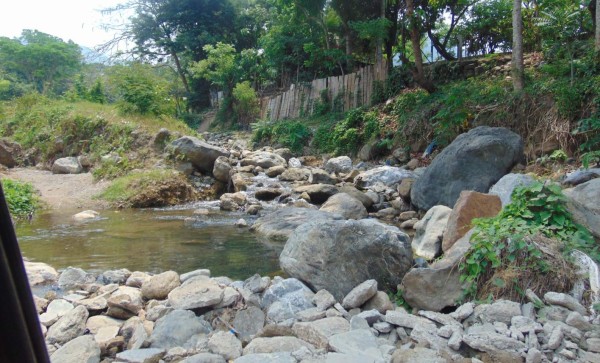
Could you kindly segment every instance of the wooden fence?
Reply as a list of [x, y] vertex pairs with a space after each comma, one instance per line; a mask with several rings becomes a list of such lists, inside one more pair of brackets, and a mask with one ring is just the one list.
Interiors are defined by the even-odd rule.
[[262, 98], [260, 104], [260, 119], [274, 121], [290, 118], [295, 118], [305, 115], [312, 115], [317, 105], [321, 100], [321, 93], [326, 91], [330, 107], [340, 107], [344, 111], [369, 104], [373, 92], [375, 81], [385, 81], [387, 77], [387, 64], [384, 62], [365, 67], [356, 72], [342, 76], [337, 76], [314, 80], [310, 83], [300, 84], [291, 84], [289, 91], [276, 95]]

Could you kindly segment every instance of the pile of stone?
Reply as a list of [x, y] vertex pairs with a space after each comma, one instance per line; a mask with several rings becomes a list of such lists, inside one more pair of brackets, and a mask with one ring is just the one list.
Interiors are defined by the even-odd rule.
[[210, 277], [209, 270], [199, 270], [180, 275], [172, 271], [154, 275], [124, 270], [108, 271], [98, 276], [73, 267], [67, 269], [59, 275], [49, 266], [27, 263], [31, 283], [56, 283], [65, 294], [60, 297], [51, 292], [44, 298], [35, 299], [51, 359], [54, 363], [83, 362], [262, 362], [523, 362], [600, 362], [600, 318], [595, 317], [575, 298], [567, 294], [548, 292], [541, 299], [529, 290], [525, 304], [503, 300], [479, 305], [469, 302], [448, 313], [421, 310], [409, 312], [393, 303], [385, 292], [379, 290], [376, 280], [363, 281], [338, 300], [327, 290], [313, 291], [299, 280], [291, 278], [253, 276], [243, 281], [233, 281], [226, 277]]

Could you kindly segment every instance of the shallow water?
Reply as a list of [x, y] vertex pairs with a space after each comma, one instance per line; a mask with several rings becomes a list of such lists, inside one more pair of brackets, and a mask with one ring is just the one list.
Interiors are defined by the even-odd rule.
[[[182, 274], [202, 267], [210, 269], [213, 276], [223, 275], [236, 279], [244, 279], [256, 273], [263, 275], [273, 275], [279, 271], [278, 256], [284, 245], [260, 239], [246, 228], [238, 228], [233, 225], [238, 218], [248, 219], [248, 215], [220, 212], [214, 203], [197, 203], [192, 205], [161, 209], [127, 210], [111, 210], [101, 211], [101, 218], [84, 222], [76, 222], [71, 218], [77, 211], [46, 212], [37, 216], [30, 222], [18, 222], [16, 230], [23, 256], [32, 261], [44, 262], [58, 269], [72, 266], [91, 271], [101, 271], [122, 268], [156, 273], [172, 269]], [[198, 208], [209, 209], [209, 215], [194, 215], [193, 211]]]

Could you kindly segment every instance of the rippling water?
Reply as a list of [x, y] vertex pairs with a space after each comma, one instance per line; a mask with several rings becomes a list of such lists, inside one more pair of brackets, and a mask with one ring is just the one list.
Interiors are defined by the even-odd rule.
[[[100, 219], [76, 223], [71, 216], [79, 211], [46, 212], [37, 216], [30, 222], [19, 222], [16, 230], [23, 255], [33, 261], [45, 262], [58, 269], [73, 266], [92, 271], [101, 271], [120, 268], [152, 272], [172, 270], [182, 273], [201, 268], [209, 268], [214, 276], [224, 275], [233, 278], [244, 279], [255, 273], [268, 276], [279, 272], [278, 256], [284, 244], [262, 240], [246, 228], [238, 228], [233, 225], [238, 218], [248, 219], [249, 215], [219, 212], [217, 204], [211, 202], [160, 209], [128, 210], [102, 210]], [[192, 213], [199, 208], [208, 210], [207, 216]]]

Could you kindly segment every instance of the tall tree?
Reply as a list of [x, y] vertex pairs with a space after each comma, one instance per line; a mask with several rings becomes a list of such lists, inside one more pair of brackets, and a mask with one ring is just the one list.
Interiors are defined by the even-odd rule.
[[408, 20], [408, 25], [415, 65], [415, 69], [413, 70], [413, 74], [416, 81], [420, 86], [429, 92], [433, 92], [435, 88], [431, 82], [427, 80], [425, 75], [421, 47], [420, 43], [421, 37], [421, 33], [419, 27], [419, 21], [418, 17], [415, 13], [415, 7], [414, 0], [406, 0], [406, 16]]
[[512, 17], [513, 33], [512, 56], [512, 81], [514, 90], [518, 92], [522, 91], [524, 87], [524, 73], [523, 50], [523, 25], [521, 12], [522, 0], [513, 0], [513, 7]]
[[82, 65], [82, 59], [80, 47], [71, 41], [65, 42], [60, 38], [34, 30], [24, 30], [21, 36], [16, 39], [0, 38], [0, 65], [6, 72], [14, 74], [26, 82], [34, 86], [39, 93], [46, 94], [52, 92], [59, 94], [67, 89], [66, 83], [78, 72]]
[[[600, 0], [596, 0], [595, 3], [596, 3], [595, 10], [595, 48], [596, 52], [600, 52]], [[595, 0], [591, 0], [592, 2]]]

